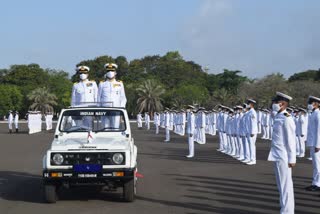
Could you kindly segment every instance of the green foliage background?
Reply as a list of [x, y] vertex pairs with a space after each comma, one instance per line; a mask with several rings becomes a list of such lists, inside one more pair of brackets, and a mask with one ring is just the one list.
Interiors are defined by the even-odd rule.
[[[138, 112], [137, 100], [139, 97], [136, 90], [140, 86], [148, 79], [156, 80], [166, 91], [161, 98], [163, 106], [173, 108], [182, 108], [189, 104], [197, 104], [211, 109], [220, 103], [227, 105], [235, 105], [243, 102], [246, 98], [250, 97], [256, 99], [260, 107], [268, 107], [270, 104], [270, 100], [276, 91], [281, 91], [289, 94], [294, 97], [292, 104], [301, 106], [305, 106], [307, 97], [311, 94], [316, 96], [320, 95], [319, 90], [320, 72], [317, 70], [309, 70], [297, 73], [286, 79], [281, 73], [271, 74], [260, 79], [252, 79], [249, 77], [243, 76], [241, 71], [235, 69], [234, 71], [225, 69], [222, 73], [215, 74], [213, 70], [208, 73], [196, 62], [184, 60], [178, 51], [172, 51], [162, 56], [158, 55], [146, 56], [140, 59], [134, 59], [129, 62], [125, 56], [112, 57], [107, 55], [81, 61], [75, 66], [82, 65], [86, 65], [90, 67], [89, 79], [99, 82], [105, 79], [105, 73], [103, 67], [105, 63], [113, 62], [118, 64], [117, 79], [122, 80], [125, 86], [128, 101], [127, 108], [130, 115], [134, 115]], [[54, 107], [56, 112], [70, 105], [71, 88], [73, 83], [79, 80], [75, 71], [69, 73], [65, 71], [41, 68], [38, 64], [31, 64], [27, 65], [13, 65], [6, 69], [0, 69], [0, 116], [6, 115], [9, 110], [17, 110], [24, 114], [27, 112], [31, 103], [26, 97], [32, 90], [42, 87], [48, 88], [50, 92], [56, 95], [58, 99], [58, 105]]]

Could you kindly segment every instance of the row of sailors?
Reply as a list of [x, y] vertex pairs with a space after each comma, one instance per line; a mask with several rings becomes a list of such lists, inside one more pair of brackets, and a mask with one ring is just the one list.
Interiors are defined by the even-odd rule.
[[[296, 163], [296, 157], [304, 157], [305, 146], [309, 146], [313, 164], [313, 175], [312, 184], [305, 189], [311, 191], [320, 191], [320, 104], [320, 98], [309, 95], [308, 104], [308, 110], [301, 108], [296, 108], [292, 109], [287, 106], [293, 98], [278, 91], [272, 101], [272, 111], [264, 110], [260, 110], [258, 115], [254, 108], [256, 101], [249, 98], [243, 106], [237, 106], [233, 109], [219, 104], [219, 112], [210, 112], [216, 115], [216, 128], [219, 134], [220, 143], [218, 151], [231, 155], [249, 165], [256, 165], [256, 150], [255, 146], [257, 134], [263, 131], [263, 138], [268, 139], [272, 138], [270, 153], [269, 151], [268, 161], [273, 161], [276, 176], [276, 180], [280, 196], [281, 213], [294, 213], [294, 197], [292, 177], [292, 169]], [[193, 107], [189, 106], [186, 113], [180, 112], [186, 116], [186, 132], [188, 135], [189, 148], [190, 154], [186, 157], [193, 157], [192, 144], [197, 141], [196, 136], [204, 127], [208, 123], [200, 123], [208, 120], [202, 116], [205, 112], [201, 109], [194, 111]], [[171, 113], [167, 111], [159, 115], [165, 118], [164, 127], [169, 130]], [[201, 128], [197, 131], [195, 127]], [[160, 119], [160, 125], [162, 120]]]
[[[231, 156], [249, 165], [256, 164], [255, 139], [257, 134], [261, 134], [261, 139], [265, 139], [272, 140], [272, 135], [273, 121], [275, 113], [266, 109], [260, 109], [256, 112], [248, 103], [244, 103], [243, 106], [237, 105], [233, 109], [219, 104], [218, 112], [214, 109], [210, 111], [204, 111], [203, 107], [195, 111], [193, 106], [189, 106], [187, 111], [183, 110], [179, 111], [167, 109], [162, 113], [154, 112], [154, 124], [156, 128], [156, 134], [159, 134], [159, 127], [166, 128], [166, 135], [165, 142], [170, 142], [170, 131], [182, 136], [184, 136], [186, 130], [188, 113], [192, 112], [195, 116], [189, 116], [191, 122], [190, 126], [193, 131], [188, 131], [193, 133], [193, 140], [200, 144], [205, 144], [206, 140], [205, 134], [215, 136], [217, 131], [219, 132], [220, 145], [218, 150]], [[288, 108], [287, 111], [291, 114], [294, 119], [296, 127], [296, 152], [298, 157], [305, 157], [305, 145], [308, 120], [307, 110], [302, 108]], [[147, 111], [144, 115], [145, 126], [149, 131], [151, 122], [149, 113]], [[138, 127], [142, 129], [142, 114], [137, 114]], [[194, 146], [190, 146], [189, 156], [194, 157]], [[255, 104], [255, 100], [250, 100], [252, 106]], [[254, 137], [249, 137], [249, 135], [254, 135]]]

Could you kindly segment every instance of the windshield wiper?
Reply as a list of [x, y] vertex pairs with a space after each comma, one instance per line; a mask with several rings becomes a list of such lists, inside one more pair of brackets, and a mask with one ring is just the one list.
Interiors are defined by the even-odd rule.
[[67, 133], [81, 131], [89, 131], [89, 129], [84, 127], [76, 127], [72, 128], [65, 132]]
[[95, 132], [99, 132], [107, 130], [113, 131], [111, 130], [121, 130], [119, 128], [107, 127], [97, 130], [93, 131]]

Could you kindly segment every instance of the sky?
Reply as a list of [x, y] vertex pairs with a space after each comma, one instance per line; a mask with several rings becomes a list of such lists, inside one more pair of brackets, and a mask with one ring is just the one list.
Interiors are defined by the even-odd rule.
[[178, 0], [59, 0], [52, 1], [34, 0], [0, 0], [0, 68], [8, 68], [10, 65], [36, 63], [45, 68], [61, 69], [73, 75], [76, 64], [82, 60], [91, 59], [103, 55], [110, 55], [114, 57], [122, 55], [131, 60], [149, 55], [163, 55], [169, 51], [179, 51], [185, 60], [191, 60], [204, 67], [208, 67], [210, 73], [220, 73], [224, 69], [241, 70], [243, 75], [253, 78], [258, 78], [278, 71], [288, 77], [295, 73], [310, 69], [320, 69], [320, 1], [316, 0]]

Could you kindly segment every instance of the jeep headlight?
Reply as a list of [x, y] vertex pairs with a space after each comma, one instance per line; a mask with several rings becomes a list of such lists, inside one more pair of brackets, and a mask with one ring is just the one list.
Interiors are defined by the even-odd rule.
[[118, 165], [122, 164], [123, 160], [124, 160], [124, 156], [120, 153], [115, 153], [112, 158], [113, 162]]
[[64, 158], [61, 154], [57, 153], [56, 155], [55, 153], [52, 159], [53, 161], [56, 165], [61, 165], [63, 163], [64, 159]]

